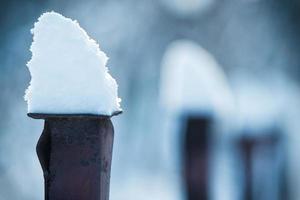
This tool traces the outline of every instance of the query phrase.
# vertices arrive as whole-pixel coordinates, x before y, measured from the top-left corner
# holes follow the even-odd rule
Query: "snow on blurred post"
[[[49,12],[43,14],[35,24],[32,30],[33,40],[31,47],[32,57],[27,65],[31,74],[31,81],[24,97],[28,104],[28,116],[37,119],[44,119],[45,123],[43,132],[38,142],[37,153],[44,173],[45,185],[45,200],[65,199],[82,200],[108,200],[114,129],[110,117],[121,113],[117,91],[117,83],[110,75],[106,66],[107,58],[105,53],[101,51],[98,44],[88,36],[78,23],[55,12]]]
[[[162,5],[163,6],[170,11],[176,16],[182,18],[189,18],[199,16],[197,15],[202,14],[210,10],[217,2],[216,0],[160,0],[160,1]]]
[[[238,151],[241,156],[240,160],[241,166],[237,167],[236,171],[240,171],[244,186],[242,192],[243,199],[249,200],[262,198],[263,199],[280,199],[286,194],[282,189],[286,183],[285,176],[285,151],[284,147],[285,141],[285,135],[282,128],[282,123],[284,115],[285,99],[287,95],[281,95],[287,93],[286,89],[281,89],[281,83],[278,83],[280,78],[275,78],[271,76],[262,80],[256,77],[250,75],[244,76],[240,73],[234,80],[234,89],[236,97],[237,107],[235,115],[235,130],[236,134],[235,139]]]
[[[182,149],[182,166],[184,173],[183,179],[186,189],[186,199],[190,200],[209,199],[211,188],[211,183],[212,177],[208,176],[213,173],[210,165],[212,158],[212,151],[217,146],[211,146],[214,131],[212,129],[217,122],[220,127],[220,119],[225,116],[228,117],[231,110],[232,102],[232,96],[224,73],[212,55],[211,55],[204,49],[193,41],[185,40],[181,40],[171,43],[167,49],[162,62],[161,85],[161,98],[163,106],[180,120],[183,142],[176,142],[183,145],[177,149]],[[231,193],[230,188],[227,193]],[[220,133],[217,137],[221,137]]]

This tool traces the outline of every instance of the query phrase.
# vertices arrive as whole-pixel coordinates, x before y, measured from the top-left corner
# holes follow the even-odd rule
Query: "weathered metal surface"
[[[45,200],[109,200],[109,195],[110,173],[112,156],[113,138],[114,132],[110,117],[89,116],[83,115],[72,116],[68,115],[50,116],[48,115],[38,116],[28,115],[35,118],[41,118],[45,119],[45,123],[43,132],[37,144],[37,153],[44,173],[45,185]]]

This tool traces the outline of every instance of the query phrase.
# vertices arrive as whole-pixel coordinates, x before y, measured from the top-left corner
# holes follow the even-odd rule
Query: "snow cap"
[[[117,93],[118,86],[114,78],[108,72],[106,65],[108,58],[104,52],[100,50],[99,46],[96,42],[88,36],[85,30],[81,28],[78,22],[52,11],[53,12],[47,12],[41,15],[31,31],[33,35],[33,41],[30,49],[32,53],[32,59],[27,63],[31,76],[31,80],[28,88],[25,93],[25,100],[27,101],[29,113],[60,114],[85,114],[110,115],[121,110],[120,105],[120,100]]]
[[[163,106],[170,110],[178,112],[188,112],[193,111],[207,113],[215,113],[222,114],[231,112],[233,102],[233,98],[225,74],[213,56],[199,45],[193,41],[185,39],[177,40],[171,43],[168,47],[162,61],[161,82],[160,100]]]

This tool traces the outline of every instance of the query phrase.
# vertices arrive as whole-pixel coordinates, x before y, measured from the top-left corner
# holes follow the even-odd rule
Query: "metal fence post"
[[[209,144],[211,136],[211,132],[210,127],[212,123],[212,119],[208,116],[196,115],[189,115],[185,118],[186,122],[184,131],[183,156],[184,182],[186,189],[186,200],[206,200],[210,198],[208,198],[209,174],[209,165],[210,153]]]
[[[112,155],[114,131],[110,116],[86,115],[56,115],[29,113],[28,116],[37,119],[44,119],[45,123],[43,132],[37,144],[37,153],[43,170],[45,183],[45,200],[109,200],[109,195],[110,175]],[[120,113],[114,113],[115,116]]]

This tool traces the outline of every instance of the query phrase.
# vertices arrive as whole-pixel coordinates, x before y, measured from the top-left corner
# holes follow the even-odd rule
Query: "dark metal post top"
[[[86,119],[97,119],[110,118],[114,116],[116,116],[122,113],[124,111],[116,111],[111,115],[106,115],[88,114],[81,113],[75,114],[56,114],[38,113],[28,113],[27,115],[32,118],[35,119],[43,119],[60,118],[69,118]]]

